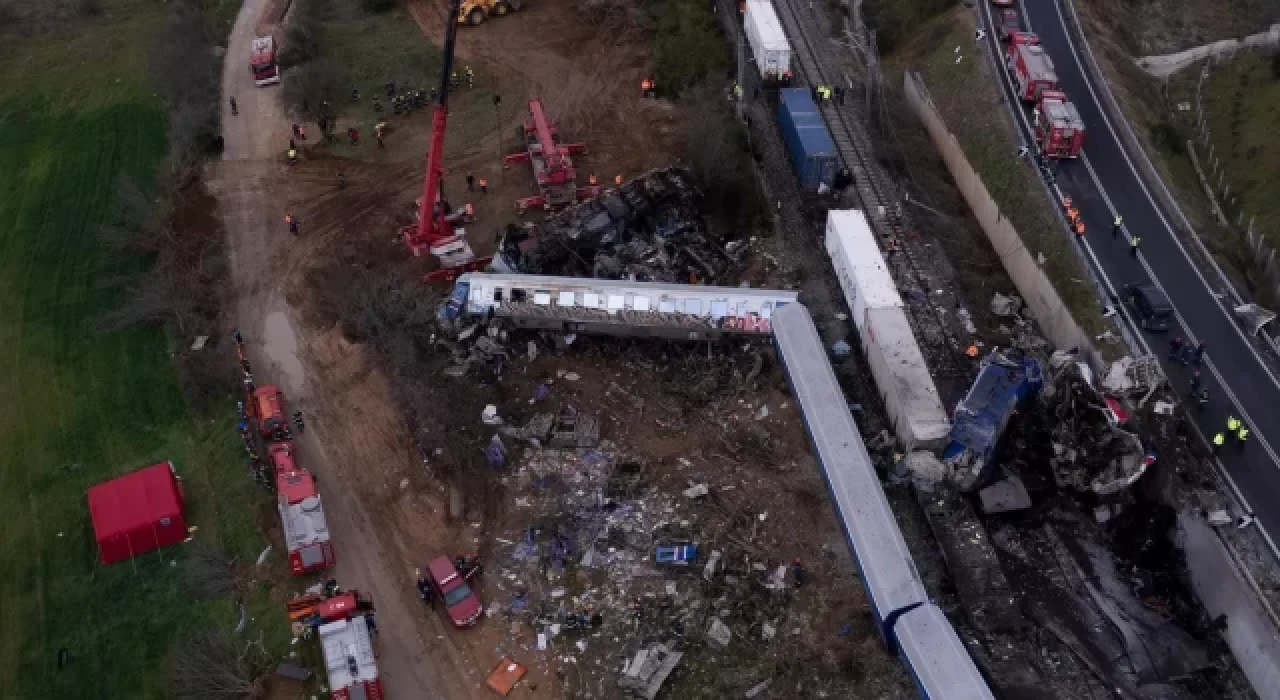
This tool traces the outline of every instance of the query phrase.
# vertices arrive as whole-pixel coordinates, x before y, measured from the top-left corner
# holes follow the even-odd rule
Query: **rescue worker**
[[[303,432],[305,428],[302,411],[295,411],[292,416],[293,421],[299,434]]]
[[[735,83],[733,87],[733,94],[736,101],[741,101],[743,97],[743,92],[742,88],[740,84]]]
[[[451,72],[450,79],[450,85],[453,87],[457,87],[459,84],[459,77],[458,72],[455,70]]]
[[[348,128],[348,134],[349,140],[352,145],[357,145],[359,136],[358,129],[353,126]]]
[[[235,98],[230,96],[230,110],[233,115],[238,115],[238,106]]]
[[[1209,401],[1209,392],[1207,388],[1202,388],[1196,399],[1198,404],[1198,408],[1202,410],[1206,407]]]
[[[468,191],[474,191],[475,182],[475,178],[473,174],[469,173],[464,177],[467,185]]]
[[[297,152],[296,148],[291,147],[288,151],[287,155],[289,164],[294,166],[297,162]]]
[[[1216,456],[1225,442],[1225,435],[1221,432],[1217,432],[1212,439],[1212,451]]]
[[[805,571],[799,559],[795,559],[792,563],[791,568],[791,572],[795,588],[798,589],[802,587]]]
[[[341,171],[337,171],[337,177],[338,185],[340,189],[345,189],[345,174]]]
[[[358,88],[352,88],[352,102],[359,102],[360,94]]]
[[[1206,343],[1201,340],[1196,346],[1192,352],[1192,363],[1198,367],[1202,364],[1204,354],[1206,350]]]
[[[641,86],[642,98],[650,97],[652,90],[652,81],[648,78],[644,78],[641,82]]]
[[[595,173],[593,172],[589,174],[588,180],[589,186],[598,186],[598,179]]]
[[[623,182],[623,178],[621,174],[616,174],[614,180],[615,186],[621,186]]]
[[[1249,430],[1242,424],[1241,424],[1236,433],[1236,440],[1238,444],[1243,445],[1245,442],[1249,434]]]
[[[1197,395],[1198,391],[1201,387],[1201,376],[1198,370],[1192,373],[1190,381],[1191,394],[1194,396]]]
[[[1179,354],[1183,346],[1183,339],[1179,336],[1177,336],[1170,341],[1168,358],[1171,360],[1176,358]]]
[[[1237,432],[1242,425],[1241,421],[1232,415],[1229,415],[1226,422],[1227,432],[1233,434]]]
[[[287,225],[289,233],[296,236],[299,232],[299,222],[291,213],[287,213],[284,219]]]
[[[1083,240],[1085,233],[1085,226],[1082,220],[1076,219],[1074,226],[1074,231],[1078,239]]]
[[[1123,226],[1123,216],[1117,215],[1113,221],[1113,226],[1112,231],[1113,237],[1117,237]]]
[[[1141,238],[1137,236],[1133,236],[1130,240],[1129,246],[1129,252],[1132,257],[1136,257],[1139,251],[1141,243]]]
[[[968,346],[966,350],[966,355],[971,358],[977,358],[979,354],[979,347],[974,343]]]
[[[478,178],[478,183],[480,190],[482,194],[487,194],[487,179],[483,177]]]
[[[464,67],[464,70],[469,88],[474,87],[474,82],[475,74],[469,65]]]
[[[1072,208],[1073,199],[1069,196],[1064,196],[1062,202],[1063,200],[1063,206],[1065,210],[1070,211]]]
[[[435,590],[430,581],[418,571],[416,572],[418,575],[416,585],[419,595],[423,602],[429,604],[434,608],[435,594]]]

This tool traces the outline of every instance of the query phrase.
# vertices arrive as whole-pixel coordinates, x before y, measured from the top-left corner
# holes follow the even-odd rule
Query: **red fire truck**
[[[1036,102],[1043,90],[1054,90],[1058,88],[1058,79],[1052,61],[1041,45],[1038,36],[1032,33],[1020,32],[1012,32],[1010,36],[1006,65],[1014,81],[1019,98],[1028,102]]]
[[[1040,95],[1040,100],[1033,112],[1035,139],[1041,151],[1048,158],[1078,158],[1081,152],[1085,136],[1085,126],[1076,107],[1067,98],[1065,93],[1059,90],[1043,90]]]
[[[316,631],[324,658],[332,700],[385,700],[373,646],[373,635],[377,628],[373,620],[374,607],[372,598],[355,590],[333,594],[308,594],[287,602],[290,620],[312,626]]]
[[[332,567],[336,559],[322,504],[314,478],[310,472],[297,466],[294,460],[294,447],[290,440],[270,443],[267,449],[274,470],[277,489],[277,504],[285,537],[291,570],[294,575],[302,575]]]

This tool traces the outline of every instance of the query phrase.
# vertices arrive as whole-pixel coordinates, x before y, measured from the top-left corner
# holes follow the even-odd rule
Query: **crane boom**
[[[443,173],[442,157],[448,116],[448,100],[457,34],[457,21],[446,22],[446,33],[438,102],[433,109],[431,141],[427,159],[423,196],[420,204],[417,231],[408,242],[411,247],[427,245],[433,247],[454,243],[457,237],[442,202],[439,203]],[[461,0],[450,0],[449,18],[458,17]]]

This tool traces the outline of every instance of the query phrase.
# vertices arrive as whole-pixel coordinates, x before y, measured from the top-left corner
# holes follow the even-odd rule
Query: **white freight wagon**
[[[907,317],[904,305],[864,213],[859,210],[831,210],[828,217],[825,244],[848,304],[870,367],[897,435],[907,449],[934,449],[944,447],[950,428],[949,420]]]
[[[744,21],[748,41],[762,80],[767,84],[790,84],[792,78],[791,59],[791,47],[773,6],[770,0],[747,0]]]

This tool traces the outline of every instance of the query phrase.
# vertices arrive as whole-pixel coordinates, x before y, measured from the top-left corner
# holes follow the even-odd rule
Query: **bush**
[[[954,0],[866,0],[863,5],[863,18],[868,28],[875,30],[878,49],[882,55],[890,53],[922,25],[930,19],[955,5]]]
[[[170,109],[169,136],[172,160],[179,164],[189,163],[209,153],[219,137],[221,78],[221,63],[215,52],[215,37],[196,0],[184,0],[175,3],[163,30],[156,34],[157,40],[149,47],[148,60],[152,82]]]
[[[1151,139],[1160,150],[1173,155],[1180,156],[1186,153],[1185,139],[1180,130],[1173,124],[1167,121],[1160,121],[1150,126]]]
[[[673,96],[702,83],[713,75],[725,73],[730,65],[730,50],[707,3],[701,0],[652,0],[650,10],[654,13],[657,31],[655,41],[655,75],[660,93]]]

